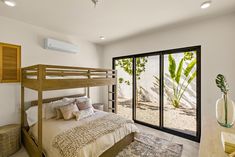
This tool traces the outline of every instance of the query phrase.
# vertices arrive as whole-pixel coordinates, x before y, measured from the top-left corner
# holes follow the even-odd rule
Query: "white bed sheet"
[[[75,127],[80,126],[87,122],[94,120],[107,114],[109,114],[105,112],[96,110],[95,115],[77,122],[75,119],[67,121],[62,120],[58,120],[52,119],[43,121],[43,147],[45,154],[46,152],[47,157],[62,157],[58,150],[52,146],[52,142],[54,137],[62,132],[72,128]],[[97,157],[99,156],[105,151],[111,147],[116,143],[122,139],[127,135],[133,132],[138,132],[138,131],[137,127],[133,124],[127,124],[122,127],[118,129],[113,132],[100,137],[93,142],[88,144],[81,149],[80,149],[78,157]],[[37,140],[37,124],[30,128],[30,132]]]

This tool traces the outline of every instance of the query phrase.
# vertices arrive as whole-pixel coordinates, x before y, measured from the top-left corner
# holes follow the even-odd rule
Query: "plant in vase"
[[[222,93],[222,98],[218,99],[216,103],[216,116],[218,123],[222,126],[227,128],[231,128],[233,126],[235,119],[235,107],[234,103],[228,96],[229,86],[227,82],[225,77],[222,74],[218,74],[215,81],[218,88],[220,88],[220,89]]]

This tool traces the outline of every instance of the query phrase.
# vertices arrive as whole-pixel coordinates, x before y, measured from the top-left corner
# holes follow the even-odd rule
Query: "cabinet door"
[[[2,83],[19,82],[20,82],[20,78],[21,60],[21,47],[16,45],[7,44],[3,43],[0,43],[0,82]]]

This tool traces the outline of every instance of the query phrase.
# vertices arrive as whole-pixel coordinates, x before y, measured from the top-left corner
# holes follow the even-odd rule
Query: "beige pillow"
[[[86,101],[82,102],[76,101],[76,103],[78,107],[79,110],[85,110],[89,108],[92,108],[92,104],[89,103],[89,101]]]
[[[77,107],[76,103],[72,102],[74,103],[69,104],[65,106],[60,107],[60,110],[62,114],[64,119],[67,120],[74,118],[74,116],[73,112],[79,111],[78,107]]]
[[[47,120],[53,118],[57,117],[56,116],[56,108],[58,108],[65,105],[70,104],[67,102],[62,101],[64,100],[57,100],[59,101],[55,101],[45,104],[46,108],[45,106],[45,117]]]
[[[62,119],[63,117],[62,113],[60,109],[61,108],[56,108],[56,120]]]
[[[93,115],[94,115],[94,111],[93,108],[89,108],[85,110],[82,110],[74,112],[73,113],[77,121],[80,120],[84,119]]]
[[[73,114],[78,122],[80,120],[81,112],[79,111],[75,111],[77,112],[73,112]]]

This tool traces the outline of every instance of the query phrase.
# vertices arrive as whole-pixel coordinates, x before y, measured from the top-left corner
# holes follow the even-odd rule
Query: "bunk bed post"
[[[43,127],[42,124],[42,108],[43,98],[43,94],[42,83],[45,78],[45,67],[42,65],[38,65],[38,79],[39,83],[38,98],[38,146],[39,156],[42,157],[43,157],[42,140],[43,135],[42,134]]]
[[[87,95],[89,99],[90,97],[90,87],[87,87]],[[90,74],[90,70],[88,70],[88,79],[90,79],[91,78]]]
[[[25,113],[24,100],[24,87],[21,83],[21,127],[23,130],[24,127],[24,123],[25,115],[24,111]]]
[[[89,87],[85,87],[84,89],[85,97],[86,95],[89,99],[90,97],[90,91]]]
[[[25,128],[24,127],[24,123],[25,119],[24,121],[25,117],[25,107],[24,100],[25,102],[24,97],[25,96],[24,87],[22,83],[21,84],[21,129]],[[24,69],[22,69],[21,72],[21,80],[22,82],[25,77],[24,73]]]
[[[38,155],[41,157],[42,157],[42,91],[38,91],[38,149],[40,154]]]

